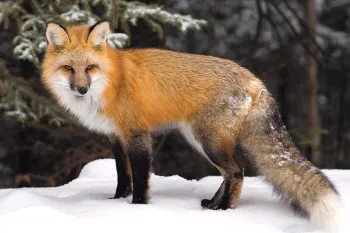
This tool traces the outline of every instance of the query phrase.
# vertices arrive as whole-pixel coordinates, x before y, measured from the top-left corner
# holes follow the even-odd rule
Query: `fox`
[[[341,197],[335,186],[325,174],[302,155],[288,132],[279,112],[278,104],[261,79],[246,68],[231,60],[208,55],[194,54],[157,48],[117,49],[110,45],[108,38],[111,32],[108,20],[101,20],[93,25],[85,24],[62,25],[55,22],[48,22],[45,31],[47,45],[41,68],[41,80],[44,86],[57,104],[72,115],[80,124],[89,130],[108,137],[111,142],[117,170],[117,186],[114,198],[125,198],[132,194],[132,204],[149,204],[150,180],[152,153],[152,134],[156,132],[162,133],[174,129],[178,130],[192,147],[208,160],[221,173],[223,180],[213,197],[201,200],[202,209],[221,210],[234,209],[238,206],[244,178],[243,169],[236,163],[235,148],[238,144],[247,152],[247,156],[257,168],[260,175],[270,184],[277,195],[291,206],[293,210],[305,216],[322,229],[331,231],[338,226]]]

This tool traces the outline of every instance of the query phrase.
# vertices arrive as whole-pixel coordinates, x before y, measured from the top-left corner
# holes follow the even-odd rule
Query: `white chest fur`
[[[70,100],[70,104],[66,106],[68,107],[70,112],[71,112],[78,118],[79,122],[90,130],[102,133],[108,134],[115,133],[114,127],[111,121],[107,118],[99,114],[100,105],[93,100],[94,99],[87,96],[82,98],[78,97],[79,99]]]
[[[102,79],[98,80],[98,79],[91,84],[90,89],[83,97],[79,97],[73,94],[65,80],[63,79],[53,82],[53,89],[55,93],[58,97],[62,106],[66,108],[69,112],[73,114],[83,126],[87,127],[89,130],[105,134],[109,134],[116,133],[116,129],[111,120],[101,115],[99,111],[102,106],[101,97],[105,87],[105,83]]]

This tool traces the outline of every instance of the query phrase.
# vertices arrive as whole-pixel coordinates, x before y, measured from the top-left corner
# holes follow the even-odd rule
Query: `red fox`
[[[101,21],[93,25],[82,25],[64,26],[51,22],[47,24],[46,35],[48,44],[42,66],[41,80],[58,104],[75,116],[80,123],[91,130],[108,136],[114,144],[114,151],[118,176],[118,183],[114,198],[126,197],[132,193],[132,203],[149,203],[149,179],[151,167],[151,133],[177,128],[194,148],[214,165],[222,173],[223,181],[213,198],[200,201],[204,209],[220,209],[237,208],[243,182],[243,172],[235,162],[234,149],[238,143],[248,152],[251,159],[268,182],[273,186],[275,191],[297,211],[304,214],[317,224],[327,229],[333,229],[336,225],[340,196],[334,186],[324,174],[302,156],[292,141],[281,119],[275,100],[263,83],[248,70],[231,61],[211,56],[189,54],[159,49],[132,49],[118,50],[110,46],[107,41],[110,30],[109,21]]]

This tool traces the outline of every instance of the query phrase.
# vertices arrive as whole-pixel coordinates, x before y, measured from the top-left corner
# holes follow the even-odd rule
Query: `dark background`
[[[284,0],[161,0],[142,2],[161,4],[168,12],[191,15],[195,18],[206,20],[208,24],[199,31],[190,30],[186,33],[180,32],[174,25],[162,24],[164,37],[160,38],[158,33],[150,29],[145,21],[140,20],[136,26],[131,26],[131,44],[127,47],[156,47],[191,53],[206,54],[230,59],[249,69],[263,80],[278,101],[283,120],[295,142],[304,155],[319,167],[333,169],[350,169],[350,90],[350,1],[342,0]],[[66,124],[59,127],[47,123],[45,119],[38,121],[22,121],[6,116],[4,110],[0,110],[0,188],[31,186],[52,186],[64,184],[75,178],[81,169],[87,162],[100,158],[112,157],[109,143],[106,138],[89,132],[78,126]],[[154,137],[154,151],[153,168],[155,173],[161,175],[171,175],[178,174],[188,179],[199,179],[208,175],[218,175],[216,169],[191,149],[181,135],[174,133]],[[0,29],[0,57],[5,65],[0,68],[0,83],[4,76],[8,75],[15,79],[24,78],[31,89],[41,96],[48,96],[39,81],[39,70],[31,62],[18,59],[13,53],[13,38],[19,33],[13,21],[8,28],[4,20]],[[256,175],[256,171],[245,158],[243,151],[238,146],[237,151],[241,166],[245,167],[247,175]],[[29,4],[28,11],[32,11]]]

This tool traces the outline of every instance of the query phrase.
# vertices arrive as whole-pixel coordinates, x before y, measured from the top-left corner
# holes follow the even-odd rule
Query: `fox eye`
[[[64,66],[66,70],[72,71],[74,69],[71,67],[72,66],[66,65]]]
[[[93,65],[88,65],[86,68],[87,71],[92,69],[93,67]]]

